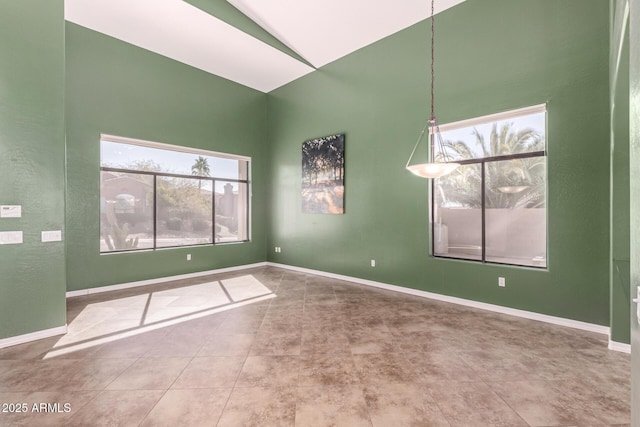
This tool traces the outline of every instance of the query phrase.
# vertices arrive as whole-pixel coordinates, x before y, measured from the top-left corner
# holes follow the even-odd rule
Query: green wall
[[[316,269],[604,325],[609,325],[609,115],[608,78],[609,3],[599,0],[563,0],[544,2],[521,0],[470,0],[441,14],[436,18],[436,114],[442,123],[548,102],[548,271],[434,259],[428,256],[428,184],[403,169],[428,110],[428,20],[391,36],[270,93],[268,104],[270,233],[268,239],[268,260],[276,262]],[[346,135],[345,215],[301,215],[300,181],[301,143],[306,139],[345,131]],[[497,276],[506,276],[506,288],[497,287]],[[377,259],[377,267],[369,267],[369,259]],[[283,252],[275,254],[272,247],[280,246]]]
[[[22,205],[22,217],[18,219],[0,219],[0,231],[23,231],[24,244],[15,245],[0,245],[0,339],[66,325],[64,242],[42,243],[40,232],[48,230],[64,230],[64,45],[63,0],[0,1],[0,205]]]
[[[640,3],[634,0],[629,1],[630,11],[629,27],[630,77],[630,200],[631,223],[630,236],[631,280],[634,298],[637,294],[636,289],[640,284]],[[640,399],[640,320],[636,315],[637,304],[631,304],[631,381],[632,385],[631,398],[632,405],[631,424],[634,427],[640,426],[640,406],[636,404]]]
[[[629,330],[630,324],[629,311],[630,297],[629,226],[630,222],[629,189],[629,44],[628,17],[624,15],[629,0],[619,0],[612,2],[611,19],[610,70],[611,138],[611,259],[610,312],[611,339],[616,342],[629,343]]]
[[[605,325],[611,321],[613,339],[626,343],[623,323],[629,312],[615,288],[614,260],[623,260],[625,244],[624,143],[623,85],[615,85],[616,111],[611,118],[615,147],[610,157],[608,3],[600,0],[558,0],[550,3],[521,0],[470,0],[437,16],[437,115],[442,123],[539,103],[548,102],[549,236],[548,271],[433,259],[428,256],[428,184],[405,171],[404,165],[428,111],[428,20],[420,23],[328,65],[267,95],[64,21],[62,1],[25,0],[0,4],[0,53],[0,204],[22,204],[23,219],[0,220],[0,230],[25,230],[25,244],[0,246],[0,339],[63,325],[65,320],[64,290],[89,288],[269,260]],[[99,255],[99,133],[109,134],[252,156],[252,242],[248,243],[105,255]],[[303,140],[345,131],[346,135],[346,214],[338,216],[300,214],[300,147]],[[40,244],[40,231],[63,229],[66,243],[66,267],[64,242]],[[65,210],[65,118],[67,137],[66,215]],[[507,288],[497,287],[497,276],[507,277]],[[377,259],[377,267],[369,267],[369,259]],[[272,252],[275,245],[282,247],[282,254]]]
[[[265,261],[265,159],[266,99],[267,95],[95,32],[71,23],[66,23],[67,53],[66,57],[67,163],[67,232],[69,244],[67,249],[68,291]],[[99,137],[101,133],[224,152],[252,157],[252,242],[244,243],[104,255],[99,254]],[[192,253],[192,261],[186,261],[186,253]]]

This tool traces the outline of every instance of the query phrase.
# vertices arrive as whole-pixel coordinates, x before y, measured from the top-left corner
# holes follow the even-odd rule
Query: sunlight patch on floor
[[[234,309],[246,305],[276,297],[276,295],[251,274],[234,278],[181,287],[89,304],[68,324],[68,331],[45,357],[50,358],[89,348],[202,317]]]

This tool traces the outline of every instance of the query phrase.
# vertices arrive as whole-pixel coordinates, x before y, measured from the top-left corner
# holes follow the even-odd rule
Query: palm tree
[[[202,156],[198,156],[194,164],[191,168],[192,172],[192,175],[201,177],[205,176],[206,177],[210,177],[210,168],[208,163],[208,159]],[[201,185],[202,181],[199,179],[199,190],[201,190]]]
[[[485,173],[485,208],[531,208],[544,206],[545,198],[546,157],[536,157],[487,162]],[[539,132],[530,128],[514,131],[512,123],[506,123],[499,127],[496,122],[492,127],[488,140],[478,130],[474,128],[475,143],[479,150],[477,154],[465,141],[444,141],[444,148],[449,156],[456,160],[463,160],[484,157],[502,156],[544,150],[544,136]],[[481,208],[482,165],[478,163],[461,166],[451,174],[437,180],[436,196],[440,205],[447,204],[460,207]],[[442,153],[438,153],[435,159],[442,159]]]

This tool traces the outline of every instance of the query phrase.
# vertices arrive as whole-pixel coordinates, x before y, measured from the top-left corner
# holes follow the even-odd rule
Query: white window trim
[[[237,160],[251,161],[251,157],[207,150],[181,146],[164,143],[150,141],[104,134],[100,134],[100,140],[103,141],[118,143],[123,143],[133,145],[170,151],[175,151],[193,154]]]
[[[532,114],[547,112],[547,103],[531,106],[492,114],[459,121],[438,125],[440,132],[444,132],[461,128],[475,126],[483,124],[506,120]]]

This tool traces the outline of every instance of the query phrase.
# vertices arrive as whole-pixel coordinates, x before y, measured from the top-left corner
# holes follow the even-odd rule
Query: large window
[[[101,140],[101,225],[100,252],[113,252],[245,241],[249,239],[249,158],[148,142],[102,135]]]
[[[432,250],[433,256],[473,260],[484,262],[539,267],[547,267],[546,158],[545,134],[546,126],[546,107],[541,105],[446,125],[440,127],[444,148],[448,156],[461,164],[457,170],[432,182]],[[442,153],[436,149],[435,158],[442,158]]]

